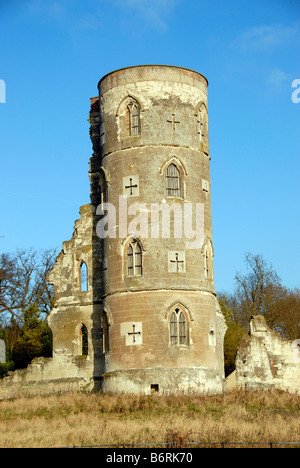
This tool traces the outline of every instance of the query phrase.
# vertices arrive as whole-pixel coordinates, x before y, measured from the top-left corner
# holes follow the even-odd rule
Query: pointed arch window
[[[140,108],[137,102],[136,102],[132,100],[128,103],[127,108],[127,118],[128,134],[131,136],[138,136],[140,133]]]
[[[172,311],[170,319],[170,339],[171,345],[188,345],[187,332],[187,326],[186,319],[185,315],[181,309],[177,307]]]
[[[83,323],[81,329],[80,327],[79,336],[80,343],[79,347],[80,355],[85,356],[89,355],[88,354],[88,332],[87,328]]]
[[[103,335],[103,354],[108,353],[109,351],[109,324],[107,314],[104,310],[102,313],[101,319],[101,323]]]
[[[128,247],[127,253],[128,271],[128,276],[141,276],[142,274],[142,250],[140,245],[138,241],[135,240],[130,243]]]
[[[138,99],[132,96],[128,95],[120,102],[117,110],[116,115],[120,133],[121,138],[124,138],[138,136],[141,134],[141,111],[143,110],[141,104]]]
[[[88,277],[87,266],[85,262],[82,262],[80,268],[80,288],[81,292],[85,292],[88,291]]]
[[[166,186],[167,196],[170,197],[181,197],[181,192],[180,173],[178,167],[173,163],[172,163],[167,167],[166,174]]]
[[[198,135],[200,142],[205,144],[206,146],[208,142],[208,119],[207,110],[205,104],[202,104],[199,108],[197,115],[197,127]]]
[[[208,241],[204,248],[204,277],[208,279],[212,279],[213,277],[213,254],[212,247],[210,241]]]

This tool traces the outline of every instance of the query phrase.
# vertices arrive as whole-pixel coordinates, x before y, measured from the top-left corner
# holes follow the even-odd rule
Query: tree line
[[[33,249],[20,249],[13,253],[5,253],[0,255],[0,338],[6,342],[6,364],[0,364],[0,377],[6,375],[8,371],[27,367],[34,357],[41,356],[48,357],[52,356],[52,333],[47,324],[47,318],[54,303],[54,297],[52,288],[47,279],[55,261],[56,253],[54,249],[37,251]]]
[[[219,293],[218,297],[221,309],[224,315],[228,329],[226,333],[224,343],[225,365],[225,374],[227,375],[235,369],[235,358],[242,336],[249,331],[249,321],[252,315],[263,315],[268,326],[283,337],[292,341],[300,338],[300,331],[299,327],[300,319],[300,290],[296,289],[292,290],[285,287],[281,282],[276,272],[271,265],[266,262],[262,255],[255,255],[248,252],[245,256],[246,274],[237,273],[235,276],[235,287],[233,293]]]
[[[52,288],[47,279],[55,261],[56,253],[54,249],[37,251],[33,249],[28,249],[0,255],[0,338],[6,342],[7,360],[6,365],[0,364],[0,377],[4,376],[8,371],[26,367],[34,357],[41,356],[48,357],[52,356],[52,336],[51,331],[47,324],[47,318],[54,304],[54,297]],[[273,267],[266,262],[262,255],[254,255],[249,253],[245,255],[246,273],[237,273],[235,277],[235,287],[232,293],[221,292],[217,294],[221,309],[228,328],[224,340],[225,372],[227,376],[235,367],[235,358],[242,336],[248,332],[250,316],[262,314],[264,316],[269,327],[285,338],[291,340],[300,339],[299,323],[300,319],[300,289],[290,290],[283,285]]]

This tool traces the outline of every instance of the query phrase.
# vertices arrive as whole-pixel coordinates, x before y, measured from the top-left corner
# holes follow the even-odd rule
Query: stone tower
[[[75,222],[72,239],[64,243],[50,277],[54,287],[56,303],[49,317],[49,324],[53,333],[53,366],[61,362],[62,378],[77,379],[87,388],[101,387],[103,391],[115,391],[143,393],[189,391],[199,392],[223,390],[224,380],[223,339],[226,325],[216,299],[213,272],[213,251],[211,217],[207,96],[207,79],[202,75],[188,69],[170,66],[148,65],[121,69],[104,76],[99,83],[99,96],[91,99],[90,130],[93,152],[90,163],[91,203],[80,208],[81,218]]]
[[[106,75],[99,82],[99,98],[92,98],[91,131],[94,153],[90,163],[91,199],[100,217],[96,227],[102,252],[102,308],[101,317],[102,339],[102,390],[107,391],[154,392],[222,390],[224,381],[223,356],[224,321],[215,296],[213,272],[213,253],[211,215],[207,99],[207,80],[203,75],[187,69],[169,66],[150,65],[125,68]]]

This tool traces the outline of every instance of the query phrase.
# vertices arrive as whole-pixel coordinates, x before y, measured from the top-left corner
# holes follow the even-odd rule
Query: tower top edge
[[[155,70],[162,72],[163,68],[167,72],[171,72],[172,70],[175,72],[182,72],[186,75],[191,76],[199,80],[205,80],[208,87],[208,81],[206,77],[202,74],[194,70],[184,67],[170,65],[154,64],[148,64],[142,65],[130,66],[114,70],[108,73],[101,78],[98,83],[98,90],[102,82],[108,78],[118,77],[126,72],[131,73],[135,71],[141,74],[152,69],[154,73]],[[150,73],[149,75],[149,80],[151,80]]]

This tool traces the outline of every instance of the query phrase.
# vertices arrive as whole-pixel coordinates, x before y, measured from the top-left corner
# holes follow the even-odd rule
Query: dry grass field
[[[183,446],[184,442],[263,442],[267,441],[280,442],[300,441],[300,397],[279,391],[262,392],[254,391],[234,391],[218,396],[208,395],[199,397],[193,395],[171,396],[158,395],[148,396],[88,394],[74,393],[54,396],[18,399],[0,402],[0,447],[51,447],[114,444],[128,444],[170,442]]]

